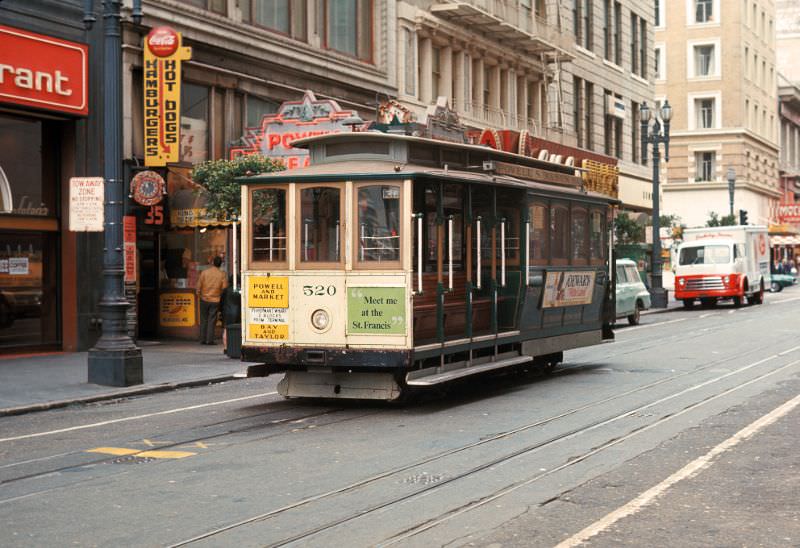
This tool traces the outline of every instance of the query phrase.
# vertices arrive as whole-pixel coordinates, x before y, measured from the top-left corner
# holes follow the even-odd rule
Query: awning
[[[208,214],[206,206],[208,198],[208,194],[206,190],[191,179],[191,168],[170,167],[167,179],[170,225],[174,228],[187,228],[217,226],[224,226],[231,225],[230,221],[221,220]]]
[[[770,243],[771,247],[774,247],[784,245],[791,246],[800,245],[800,236],[770,236]]]

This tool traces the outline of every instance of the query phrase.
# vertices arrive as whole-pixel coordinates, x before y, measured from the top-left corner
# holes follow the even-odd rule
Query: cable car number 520
[[[306,296],[334,296],[336,293],[336,287],[333,285],[323,286],[325,285],[303,285],[303,294]]]

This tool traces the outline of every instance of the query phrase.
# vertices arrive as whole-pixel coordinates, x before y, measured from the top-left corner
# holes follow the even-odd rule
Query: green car
[[[639,275],[635,262],[630,259],[617,259],[616,264],[616,318],[626,317],[631,325],[635,325],[639,323],[641,311],[648,309],[651,305],[650,295]]]
[[[771,273],[771,283],[770,290],[773,292],[780,292],[785,287],[793,285],[797,283],[797,278],[791,274],[787,274]]]

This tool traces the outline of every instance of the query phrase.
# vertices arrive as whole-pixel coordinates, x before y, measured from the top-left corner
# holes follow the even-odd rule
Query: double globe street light
[[[656,107],[655,117],[645,102],[640,106],[642,156],[643,162],[647,162],[647,144],[652,143],[653,170],[652,247],[651,303],[653,308],[667,308],[667,294],[663,287],[660,232],[659,189],[660,163],[661,157],[659,144],[664,143],[664,161],[669,162],[669,132],[672,108],[666,99],[661,107]]]

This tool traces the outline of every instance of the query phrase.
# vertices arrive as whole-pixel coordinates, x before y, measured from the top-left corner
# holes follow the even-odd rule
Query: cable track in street
[[[673,375],[634,389],[628,392],[607,398],[570,411],[565,414],[541,420],[498,435],[500,438],[519,433],[587,409],[593,406],[605,404],[616,399],[634,394],[717,365],[728,358],[721,357],[689,372]],[[64,466],[0,481],[0,486],[31,479],[111,462],[113,458],[105,457],[78,464]],[[194,443],[210,441],[226,436],[249,432],[264,428],[264,423],[203,436],[183,439],[179,441],[159,446],[161,450],[172,449]],[[567,374],[597,362],[632,352],[630,349],[622,352],[613,352],[604,356],[598,356],[591,362],[576,362],[561,366],[552,376]],[[292,422],[332,415],[349,408],[339,408],[322,412],[289,417],[271,422],[267,426],[276,426]],[[656,343],[649,346],[638,346],[636,351],[646,350],[669,343],[679,337],[686,341],[688,336],[684,333],[663,337],[653,336],[649,342]],[[273,410],[203,425],[202,428],[210,428],[226,424],[255,419],[276,412]],[[711,333],[733,327],[747,319],[730,321],[715,327]],[[765,344],[751,349],[738,356],[746,356],[770,348],[773,344]],[[471,448],[476,445],[469,444],[460,448],[454,448],[451,453],[431,456],[433,460]],[[283,431],[256,438],[250,441],[256,442],[286,434]],[[57,457],[72,456],[84,453],[81,451],[61,453]],[[14,463],[3,465],[0,469],[8,468],[18,465],[31,463],[29,460],[22,463]],[[693,338],[709,335],[709,330],[705,330],[688,337]],[[426,459],[420,462],[407,465],[411,468],[431,461]],[[376,413],[358,415],[344,420],[353,420]],[[304,408],[302,403],[288,408],[291,410]],[[333,421],[324,426],[339,424],[343,421]],[[47,460],[53,456],[45,456],[38,460]],[[171,436],[168,431],[162,437]],[[484,441],[494,441],[494,437]]]
[[[231,523],[200,535],[171,544],[170,548],[185,546],[245,526],[267,520],[322,500],[357,490],[390,477],[471,449],[516,435],[526,431],[614,401],[717,365],[730,358],[720,358],[692,371],[671,376],[640,387],[571,409],[557,415],[528,424],[385,471],[342,487],[318,494],[264,513]],[[800,350],[799,345],[709,380],[672,393],[659,399],[593,422],[581,427],[514,451],[451,477],[408,494],[391,499],[284,539],[267,545],[271,547],[282,546],[303,540],[362,517],[442,488],[456,481],[464,479],[511,460],[566,440],[571,439],[605,425],[640,413],[644,410],[700,388],[722,380],[796,351]],[[623,440],[672,418],[678,414],[669,414],[648,425],[635,429],[623,438],[615,438],[581,456],[575,457],[556,470],[562,470],[619,443]],[[800,362],[797,360],[736,386],[705,398],[686,407],[679,414],[692,410],[717,398],[761,380]],[[475,507],[485,504],[488,499],[484,498],[466,506]],[[534,477],[540,479],[556,471],[555,469]],[[752,349],[737,356],[742,357],[757,351]],[[507,487],[498,492],[507,493]]]

